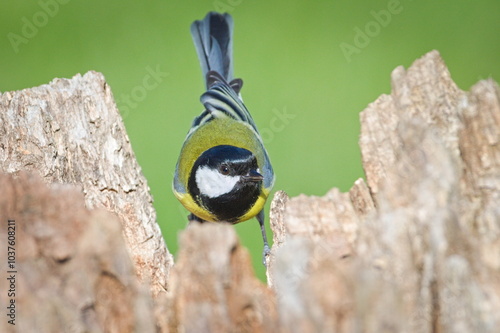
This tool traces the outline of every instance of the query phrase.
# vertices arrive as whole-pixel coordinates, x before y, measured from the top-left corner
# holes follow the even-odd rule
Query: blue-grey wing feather
[[[191,26],[191,32],[200,63],[207,90],[201,97],[201,102],[206,108],[199,116],[194,119],[188,138],[198,128],[218,117],[229,117],[247,124],[254,132],[262,147],[264,154],[265,160],[262,172],[264,177],[264,184],[265,188],[271,188],[274,182],[274,173],[260,135],[252,117],[243,103],[240,93],[243,83],[242,79],[233,79],[232,45],[233,25],[232,17],[228,14],[221,14],[210,11],[203,20],[195,21]],[[184,186],[175,178],[174,187],[185,191]]]
[[[232,40],[233,22],[232,17],[228,14],[221,14],[210,11],[203,20],[195,21],[191,26],[191,32],[201,66],[203,77],[206,81],[207,73],[210,71],[218,72],[225,80],[229,82],[233,79],[232,56]]]

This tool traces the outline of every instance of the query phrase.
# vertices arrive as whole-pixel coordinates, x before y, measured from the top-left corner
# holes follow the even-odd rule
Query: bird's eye
[[[226,164],[222,164],[219,168],[219,172],[223,175],[228,175],[230,172],[229,166]]]

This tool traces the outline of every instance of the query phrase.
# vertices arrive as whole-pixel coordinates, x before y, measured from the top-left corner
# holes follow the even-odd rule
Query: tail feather
[[[232,36],[233,24],[232,17],[228,14],[221,14],[210,11],[203,20],[193,22],[191,26],[191,32],[201,66],[204,78],[209,89],[209,82],[207,78],[208,71],[214,71],[218,73],[228,82],[233,81],[232,54]]]

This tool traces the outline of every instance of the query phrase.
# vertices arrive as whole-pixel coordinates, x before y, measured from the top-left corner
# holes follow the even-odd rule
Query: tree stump
[[[149,290],[139,283],[122,234],[122,230],[118,217],[102,209],[89,210],[85,208],[83,193],[72,185],[54,184],[50,187],[43,183],[40,177],[20,172],[16,178],[11,175],[0,174],[0,209],[2,217],[1,233],[2,241],[2,272],[0,300],[2,307],[0,332],[154,332],[153,308]],[[9,244],[14,258],[7,267],[3,254],[6,250],[7,219],[11,219]],[[13,304],[10,310],[5,309]]]
[[[361,113],[360,145],[367,184],[359,179],[347,194],[334,189],[323,198],[301,196],[290,199],[278,191],[272,203],[271,220],[274,237],[273,256],[268,276],[277,294],[281,330],[288,332],[496,332],[500,326],[500,192],[500,88],[491,80],[481,81],[464,93],[456,86],[438,52],[433,51],[418,60],[406,71],[400,66],[392,72],[392,94],[381,96]]]
[[[123,122],[117,109],[111,91],[102,74],[90,71],[83,76],[77,75],[70,79],[55,79],[50,84],[14,92],[6,92],[0,95],[0,171],[7,173],[16,173],[22,170],[29,171],[40,175],[46,183],[56,183],[73,184],[81,187],[87,208],[104,208],[118,215],[121,221],[126,245],[133,259],[137,274],[141,280],[150,283],[153,296],[167,289],[168,270],[173,265],[173,260],[167,249],[156,221],[156,215],[147,183],[135,158]]]
[[[274,242],[268,264],[268,287],[255,277],[246,250],[241,247],[231,226],[211,224],[191,225],[181,235],[178,263],[172,268],[172,260],[159,233],[147,185],[136,162],[110,92],[101,75],[93,72],[67,80],[54,80],[51,85],[0,95],[0,164],[3,172],[15,174],[0,177],[0,183],[5,190],[0,196],[2,215],[0,239],[8,239],[8,219],[17,218],[18,236],[17,268],[19,318],[15,327],[2,320],[0,331],[65,331],[258,332],[496,332],[500,326],[500,118],[500,88],[492,79],[479,82],[466,93],[456,86],[438,52],[434,50],[415,62],[408,70],[398,67],[392,73],[392,94],[381,96],[361,113],[360,145],[366,180],[358,179],[347,194],[334,188],[322,197],[300,195],[292,199],[278,190],[271,205],[271,225]],[[40,174],[46,183],[58,183],[49,187],[20,170]],[[9,304],[9,298],[2,288],[0,304]],[[82,194],[59,183],[79,185]],[[131,254],[134,266],[124,258],[125,249]],[[103,208],[117,215],[121,225]]]

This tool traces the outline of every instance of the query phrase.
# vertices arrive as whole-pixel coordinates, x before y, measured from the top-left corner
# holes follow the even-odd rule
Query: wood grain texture
[[[143,295],[126,276],[126,269],[94,279],[98,288],[88,296],[77,289],[69,306],[80,310],[83,300],[102,299],[92,308],[95,313],[96,330],[126,331],[132,327],[147,332],[152,320],[157,331],[173,332],[496,332],[500,326],[500,137],[500,88],[492,79],[480,81],[466,93],[456,86],[438,52],[433,50],[406,69],[399,67],[392,72],[392,93],[381,96],[360,113],[361,129],[359,141],[366,180],[358,179],[346,194],[333,187],[324,197],[302,195],[291,197],[281,190],[276,193],[271,204],[270,221],[274,242],[267,264],[267,287],[254,276],[248,253],[240,244],[232,226],[224,224],[193,223],[181,233],[178,259],[170,274],[171,259],[159,234],[146,183],[135,160],[108,88],[99,74],[91,73],[68,80],[57,80],[47,86],[1,95],[0,162],[3,171],[13,173],[26,169],[41,174],[47,182],[80,184],[87,207],[106,208],[121,217],[127,247],[134,255],[135,269],[139,276],[153,280],[154,303]],[[49,243],[26,242],[23,250],[35,257],[43,255],[60,264],[77,255],[74,246],[94,227],[113,235],[108,225],[99,229],[100,221],[87,224],[70,216],[65,220],[78,222],[60,228],[61,234]],[[85,236],[89,247],[105,243],[116,250],[87,254],[117,271],[116,262],[104,253],[119,253],[120,244]],[[130,295],[137,295],[146,321],[140,321],[126,305],[131,303]],[[35,291],[47,289],[46,281],[29,274],[23,274]],[[53,200],[66,206],[43,205],[56,217],[73,206],[65,201]],[[9,196],[0,197],[0,205],[16,205]],[[46,230],[32,229],[33,237],[40,239]],[[26,206],[12,211],[27,215]],[[46,216],[42,208],[32,214]],[[40,309],[28,307],[37,316]],[[78,215],[83,206],[71,212]],[[55,277],[50,283],[62,283]]]
[[[359,140],[368,188],[360,179],[347,194],[334,189],[322,197],[300,196],[288,199],[283,193],[277,193],[271,207],[271,226],[275,235],[268,278],[277,294],[279,312],[283,331],[348,332],[495,332],[500,326],[500,247],[500,89],[493,80],[480,81],[466,93],[457,88],[439,54],[434,50],[417,61],[407,70],[399,67],[392,72],[392,93],[381,96],[361,113],[361,134]]]
[[[166,290],[169,269],[174,261],[167,249],[156,220],[156,215],[147,183],[137,162],[111,92],[102,74],[91,71],[82,76],[78,74],[71,79],[56,79],[46,85],[14,92],[5,92],[0,95],[0,170],[7,173],[16,173],[22,170],[34,172],[42,176],[46,183],[76,184],[82,188],[87,208],[104,208],[118,215],[122,223],[125,242],[134,262],[137,274],[141,280],[151,284],[151,290],[154,295]]]
[[[15,255],[14,266],[14,294],[8,295],[6,285],[7,262],[3,257],[6,246],[7,223],[0,223],[0,236],[2,240],[2,274],[0,301],[3,309],[0,324],[0,332],[155,332],[151,294],[146,287],[139,284],[122,236],[122,227],[117,217],[103,209],[89,210],[85,207],[83,195],[77,186],[65,184],[53,184],[49,187],[39,176],[20,172],[17,176],[0,174],[0,215],[2,222],[9,218],[15,220],[14,240]],[[15,299],[16,315],[13,326],[6,321],[4,306]]]
[[[278,318],[275,299],[272,291],[262,282],[257,279],[254,273],[248,251],[242,247],[238,240],[233,226],[229,224],[204,223],[192,222],[180,236],[180,250],[176,264],[172,270],[170,283],[171,287],[166,300],[159,300],[164,316],[160,326],[162,331],[175,332],[278,332]]]

